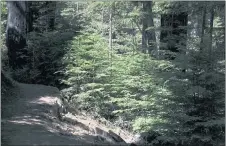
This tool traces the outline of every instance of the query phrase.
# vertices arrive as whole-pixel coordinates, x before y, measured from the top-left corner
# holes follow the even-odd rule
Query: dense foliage
[[[115,2],[57,2],[56,7],[54,30],[41,25],[49,11],[45,7],[36,12],[37,17],[34,23],[35,29],[27,35],[28,44],[26,48],[28,52],[29,63],[23,68],[15,70],[10,70],[7,61],[6,53],[2,53],[3,57],[3,68],[11,73],[13,78],[21,82],[51,85],[60,88],[64,97],[71,107],[89,112],[96,117],[104,117],[116,125],[134,132],[142,132],[157,133],[154,139],[146,140],[153,145],[181,145],[192,146],[196,145],[203,146],[207,144],[217,146],[224,141],[225,104],[224,77],[224,52],[225,43],[224,38],[224,3],[218,2],[154,2],[150,4],[142,2],[127,2],[119,1]],[[181,13],[187,13],[185,26],[178,26],[176,21],[185,21],[185,19],[177,20],[168,24],[159,25],[168,19],[162,17],[168,14],[179,18]],[[41,7],[44,2],[33,3],[33,7]],[[5,5],[2,5],[4,12],[1,19],[6,19]],[[0,27],[5,28],[5,20]],[[166,36],[163,41],[162,31]],[[1,44],[4,52],[5,46]],[[209,12],[205,9],[214,10]],[[170,50],[174,46],[175,50]],[[203,21],[198,18],[203,18]]]

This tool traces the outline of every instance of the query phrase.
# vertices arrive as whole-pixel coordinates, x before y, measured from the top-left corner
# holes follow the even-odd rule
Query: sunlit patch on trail
[[[30,119],[22,119],[18,120],[20,119],[16,120],[10,120],[9,122],[20,124],[36,125],[43,125],[44,124],[42,120],[33,118],[28,118]]]
[[[54,105],[58,99],[57,97],[46,96],[42,96],[44,97],[41,97],[36,100],[31,101],[30,103],[43,104],[45,104]]]

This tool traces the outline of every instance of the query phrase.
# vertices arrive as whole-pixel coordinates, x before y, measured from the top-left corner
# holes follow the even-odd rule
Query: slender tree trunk
[[[156,50],[157,54],[155,55],[157,55],[157,59],[159,59],[160,45],[160,39],[161,31],[159,30],[157,30],[157,35],[158,33],[156,43],[159,45],[156,45]],[[157,27],[161,27],[161,15],[158,15],[157,18],[158,22],[157,20]],[[158,43],[157,41],[158,39]]]
[[[109,24],[109,28],[110,26],[109,31],[109,54],[110,52],[109,56],[111,65],[112,67],[112,50],[113,52],[112,47],[112,28],[113,24],[112,20],[114,12],[115,4],[114,2],[110,2],[110,9]],[[112,75],[112,70],[111,72],[111,77]]]
[[[133,55],[136,47],[135,46],[135,34],[133,32],[132,36],[132,40],[133,48]],[[132,27],[134,30],[134,26],[132,21]]]
[[[77,19],[80,20],[81,17],[79,13],[80,9],[79,11],[79,2],[77,2],[76,7],[77,5],[76,9],[76,13],[79,15],[77,15]],[[79,29],[80,27],[81,29],[81,23],[77,23]]]
[[[27,29],[27,33],[28,33],[34,30],[33,27],[33,22],[34,20],[32,6],[32,2],[26,1],[26,20],[27,24],[26,22],[27,26],[26,25]],[[35,68],[35,57],[34,48],[31,49],[33,49],[32,52],[32,56],[28,59],[30,59],[30,63],[28,63],[30,68],[33,69]]]
[[[146,38],[146,34],[144,25],[143,24],[142,33],[142,50],[140,50],[144,53],[146,53],[147,45]]]
[[[110,52],[109,57],[112,55],[110,55],[112,50],[112,5],[111,3],[109,10],[110,10],[109,19],[109,54]]]
[[[104,26],[104,7],[102,10],[102,26]],[[104,36],[104,29],[102,27],[102,36]]]
[[[152,27],[153,28],[148,31],[147,30],[148,48],[148,52],[150,55],[152,50],[153,51],[156,47],[156,39],[154,27],[153,15],[152,10],[152,6],[153,2],[152,1],[148,1],[150,2],[147,2],[147,13],[148,17],[147,15],[148,21],[148,27]]]
[[[29,32],[33,31],[33,12],[31,8],[32,4],[31,0],[30,2],[28,1],[26,1],[26,13],[27,27],[27,32]]]
[[[144,2],[142,3],[143,7],[143,12],[146,14],[143,16],[142,23],[142,50],[140,50],[144,53],[146,53],[147,47],[147,40],[146,36],[147,38],[146,31],[146,30],[148,26],[146,10],[147,9],[146,6],[146,2]]]
[[[211,9],[210,22],[210,29],[209,33],[210,37],[209,44],[209,51],[210,65],[210,71],[212,68],[212,62],[211,64],[212,58],[212,36],[213,28],[214,14],[214,7],[213,5]]]
[[[152,3],[153,5],[152,1],[145,1],[147,2],[143,2],[143,11],[145,15],[144,14],[143,21],[142,38],[142,45],[143,49],[147,50],[150,55],[151,53],[156,47],[156,40],[154,26],[153,16],[152,9]],[[145,29],[150,28],[152,29],[147,30]]]
[[[203,19],[202,24],[201,39],[200,46],[200,50],[203,50],[203,44],[204,46],[203,42],[205,30],[205,26],[206,16],[206,6],[205,4],[203,8],[203,12],[202,19]]]

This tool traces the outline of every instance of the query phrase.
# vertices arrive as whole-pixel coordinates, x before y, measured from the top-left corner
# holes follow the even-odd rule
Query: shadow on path
[[[80,128],[73,128],[73,126],[62,122],[58,120],[54,115],[55,109],[56,111],[55,103],[60,95],[58,89],[53,87],[40,85],[18,84],[17,88],[13,89],[9,96],[8,96],[6,101],[2,103],[2,138],[2,144],[5,145],[97,145],[95,141],[98,137],[90,135],[84,133],[84,129]],[[76,133],[80,133],[82,135],[79,135]],[[76,134],[73,134],[74,131]]]

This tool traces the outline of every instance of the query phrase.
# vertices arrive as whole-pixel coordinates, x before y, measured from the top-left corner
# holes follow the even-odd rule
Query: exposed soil
[[[66,118],[70,118],[75,123],[64,120],[59,120],[56,113],[57,113],[56,102],[57,100],[59,102],[60,93],[58,89],[54,87],[47,86],[41,85],[23,84],[19,83],[18,85],[4,96],[4,101],[2,101],[2,120],[1,124],[2,132],[2,145],[128,145],[124,143],[111,143],[111,141],[107,141],[100,138],[102,131],[107,131],[109,128],[102,124],[97,121],[83,115],[73,115],[69,113],[64,116]],[[120,136],[126,143],[131,143],[133,140],[133,136],[129,133],[125,131],[119,130],[116,134]],[[96,129],[101,129],[101,132],[98,133]]]

